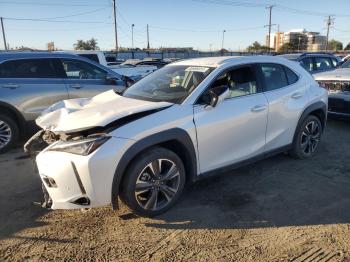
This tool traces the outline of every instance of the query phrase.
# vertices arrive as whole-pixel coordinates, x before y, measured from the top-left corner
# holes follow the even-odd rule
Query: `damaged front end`
[[[46,130],[40,130],[27,141],[24,146],[24,152],[28,154],[32,159],[34,162],[34,166],[36,167],[35,159],[38,154],[44,149],[51,144],[58,140],[59,138],[57,135],[50,131]],[[42,203],[41,204],[42,207],[46,208],[50,208],[52,205],[52,201],[43,183],[42,182],[42,186],[43,196],[44,198]],[[36,170],[38,172],[37,167]]]

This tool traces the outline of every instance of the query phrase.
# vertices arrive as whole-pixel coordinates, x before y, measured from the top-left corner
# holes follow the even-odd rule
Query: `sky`
[[[316,31],[326,35],[326,15],[334,15],[334,23],[330,29],[330,39],[340,40],[345,45],[350,42],[350,0],[339,0],[335,1],[323,0],[231,0],[116,0],[119,47],[131,47],[131,25],[134,24],[134,47],[146,48],[146,25],[149,24],[150,45],[154,48],[161,47],[191,47],[201,50],[216,50],[221,48],[223,31],[226,30],[224,38],[224,48],[230,50],[243,50],[254,41],[263,43],[268,30],[268,12],[267,5],[275,5],[272,10],[272,32],[277,31],[279,25],[280,31],[303,28],[309,31]],[[112,0],[0,0],[0,16],[4,18],[4,24],[7,41],[11,48],[22,46],[40,49],[46,49],[47,43],[53,41],[56,48],[67,50],[73,49],[73,44],[79,39],[86,40],[95,37],[101,50],[109,50],[115,47],[114,38],[113,13]],[[5,48],[1,36],[0,41],[0,49]],[[28,20],[26,19],[38,19],[42,21]]]

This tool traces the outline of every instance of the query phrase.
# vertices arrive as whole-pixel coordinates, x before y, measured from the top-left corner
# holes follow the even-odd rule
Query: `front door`
[[[76,59],[61,59],[63,65],[63,69],[66,75],[65,82],[67,86],[69,94],[69,98],[90,98],[100,93],[113,89],[121,92],[124,88],[124,82],[120,79],[116,79],[116,83],[111,83],[106,79],[108,73],[102,69],[94,65],[87,62]]]
[[[224,72],[216,80],[209,88],[213,88],[222,85],[228,85],[230,90],[230,95],[224,100],[218,103],[216,107],[212,107],[199,103],[194,106],[194,120],[196,128],[200,167],[201,173],[237,163],[263,153],[264,151],[268,109],[268,105],[267,100],[261,91],[260,86],[257,80],[254,66],[248,65]]]
[[[43,110],[55,103],[62,100],[68,99],[68,93],[64,82],[60,75],[55,70],[58,59],[38,58],[31,58],[29,59],[21,59],[5,61],[4,63],[0,64],[0,95],[17,107],[22,113],[25,119],[29,121],[35,120]]]

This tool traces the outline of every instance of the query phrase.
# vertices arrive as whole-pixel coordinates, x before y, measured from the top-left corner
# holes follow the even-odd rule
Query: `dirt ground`
[[[201,181],[186,188],[179,202],[167,213],[153,219],[140,218],[133,215],[123,206],[117,212],[108,207],[85,211],[48,211],[33,203],[41,200],[40,182],[31,161],[23,157],[20,149],[0,156],[0,261],[41,260],[89,261],[94,260],[133,261],[350,261],[350,122],[334,121],[328,123],[327,130],[316,156],[308,160],[295,160],[283,154],[259,162],[253,165]]]

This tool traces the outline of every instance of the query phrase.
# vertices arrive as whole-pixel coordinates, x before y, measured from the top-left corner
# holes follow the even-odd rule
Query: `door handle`
[[[304,94],[303,92],[297,92],[293,93],[291,97],[295,99],[297,99],[301,98]]]
[[[71,88],[77,89],[81,89],[83,86],[79,84],[71,84],[70,87]]]
[[[264,110],[268,107],[265,105],[257,105],[252,108],[251,109],[252,112],[259,112]]]
[[[20,85],[16,84],[5,84],[1,86],[3,87],[1,88],[15,89],[20,87]]]

